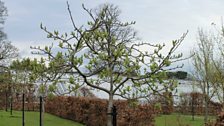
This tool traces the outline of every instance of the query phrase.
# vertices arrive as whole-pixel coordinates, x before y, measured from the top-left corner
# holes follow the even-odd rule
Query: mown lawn
[[[0,126],[22,126],[22,112],[18,111],[14,111],[13,114],[13,116],[10,116],[10,112],[6,112],[2,110],[0,110]],[[64,119],[54,116],[50,114],[45,113],[44,118],[44,126],[84,126],[82,125],[69,120]],[[37,112],[25,112],[25,126],[39,126],[39,113]]]
[[[195,116],[195,120],[193,122],[192,117],[191,115],[182,115],[176,114],[172,114],[170,115],[161,115],[156,117],[155,119],[156,123],[155,121],[155,126],[204,126],[204,117],[202,116]],[[208,117],[212,120],[214,120],[215,117]]]

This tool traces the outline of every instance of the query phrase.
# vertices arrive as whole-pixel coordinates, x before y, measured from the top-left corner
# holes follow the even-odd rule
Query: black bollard
[[[117,126],[117,121],[116,117],[117,115],[117,111],[116,106],[114,106],[112,107],[112,111],[113,121],[112,119],[113,123],[112,121],[113,125],[113,126]]]
[[[40,104],[39,108],[40,112],[40,121],[39,119],[40,123],[39,121],[40,125],[41,126],[42,126],[42,96],[40,96]]]
[[[24,111],[25,105],[25,96],[23,92],[22,99],[22,126],[25,126],[25,115]]]

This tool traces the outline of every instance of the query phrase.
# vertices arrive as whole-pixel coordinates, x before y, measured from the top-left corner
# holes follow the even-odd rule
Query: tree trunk
[[[6,90],[5,95],[5,110],[7,113],[8,103],[8,95]]]
[[[224,103],[224,86],[222,89],[222,103]]]
[[[12,117],[13,112],[12,114],[13,108],[13,89],[11,84],[10,91],[11,96],[10,101],[10,114]]]
[[[205,113],[204,122],[207,123],[208,117],[208,108],[207,97],[205,95]]]
[[[42,106],[41,104],[42,109],[41,118],[42,118],[41,122],[41,126],[44,126],[43,120],[44,120],[45,107],[44,106],[45,103],[44,96],[42,98]]]
[[[205,115],[204,122],[207,123],[208,121],[208,113],[209,107],[208,109],[209,95],[209,84],[210,83],[206,82],[206,92],[204,98],[205,96]]]
[[[113,126],[112,121],[113,120],[112,115],[113,99],[113,95],[111,94],[109,94],[109,99],[107,111],[107,126]]]
[[[224,87],[222,90],[222,112],[224,109]]]
[[[194,110],[195,104],[194,106],[195,102],[194,99],[195,101],[194,96],[194,94],[192,94],[192,120],[194,121],[195,120],[194,117],[195,112]]]
[[[12,114],[13,108],[13,96],[11,94],[11,98],[10,101],[11,99],[10,104],[11,102],[10,107],[10,113],[11,117],[13,113]]]

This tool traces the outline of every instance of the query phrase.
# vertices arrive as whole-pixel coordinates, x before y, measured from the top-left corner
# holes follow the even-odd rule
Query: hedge
[[[46,100],[45,108],[46,112],[50,113],[57,116],[75,121],[90,126],[105,126],[107,121],[107,107],[108,101],[106,100],[96,98],[76,97],[72,97],[58,96],[60,97],[56,97],[49,99]],[[154,126],[154,114],[156,110],[155,110],[149,105],[138,105],[134,107],[129,105],[127,101],[123,100],[117,100],[113,102],[115,103],[114,104],[117,108],[117,120],[118,126]]]
[[[184,114],[191,114],[192,112],[192,107],[195,107],[194,108],[194,113],[198,115],[203,115],[205,110],[204,104],[203,103],[204,99],[204,95],[198,92],[194,92],[190,93],[185,93],[181,95],[181,98],[179,106],[176,107],[176,111],[179,112],[183,113]],[[215,102],[211,101],[210,100],[208,104],[209,108],[209,114],[212,115],[216,115],[220,113],[218,112],[220,112],[222,108],[222,104]],[[193,104],[193,106],[191,105]]]

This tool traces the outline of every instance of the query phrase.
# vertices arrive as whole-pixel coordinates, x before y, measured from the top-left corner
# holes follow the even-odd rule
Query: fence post
[[[116,106],[114,106],[112,107],[112,111],[113,121],[112,119],[113,123],[112,121],[113,125],[113,126],[117,126],[117,121],[116,117],[117,115],[117,111]]]
[[[25,117],[24,110],[25,106],[24,108],[25,104],[25,94],[23,92],[22,99],[22,126],[25,126]]]
[[[39,119],[40,123],[39,121],[40,125],[41,126],[42,126],[42,96],[40,96],[40,104],[39,108],[40,114],[40,121]]]

